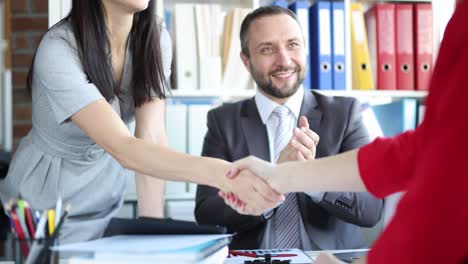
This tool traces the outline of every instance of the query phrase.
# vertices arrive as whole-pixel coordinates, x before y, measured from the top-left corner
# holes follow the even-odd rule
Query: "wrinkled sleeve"
[[[368,191],[377,197],[382,198],[392,193],[405,189],[412,176],[414,167],[417,150],[415,138],[417,131],[408,131],[393,138],[378,138],[371,143],[361,148],[358,153],[358,164],[361,177]],[[419,126],[417,130],[423,128]]]

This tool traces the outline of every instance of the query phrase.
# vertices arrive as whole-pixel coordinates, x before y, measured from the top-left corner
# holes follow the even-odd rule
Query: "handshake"
[[[261,215],[266,211],[276,207],[286,199],[283,194],[294,191],[298,191],[294,186],[294,178],[285,163],[291,161],[303,161],[315,159],[317,145],[320,137],[310,129],[306,118],[302,116],[299,121],[299,128],[294,129],[293,136],[286,147],[282,151],[277,159],[277,165],[272,164],[252,156],[237,161],[231,164],[230,169],[220,187],[219,195],[224,199],[225,203],[241,214],[256,215]]]

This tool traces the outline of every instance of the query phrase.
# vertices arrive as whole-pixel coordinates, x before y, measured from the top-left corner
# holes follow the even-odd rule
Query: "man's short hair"
[[[248,40],[247,36],[251,23],[257,19],[268,16],[284,14],[288,15],[291,17],[300,25],[299,21],[295,13],[288,9],[278,6],[262,6],[249,13],[244,19],[241,26],[240,33],[241,51],[248,57],[250,56],[248,48]]]

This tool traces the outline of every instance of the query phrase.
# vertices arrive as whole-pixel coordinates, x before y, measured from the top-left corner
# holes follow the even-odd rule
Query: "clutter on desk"
[[[49,256],[49,248],[56,243],[61,228],[70,210],[71,206],[67,204],[64,209],[61,198],[58,198],[55,209],[37,210],[32,208],[28,202],[19,197],[16,199],[12,199],[3,205],[5,212],[9,219],[12,232],[14,236],[14,241],[19,244],[21,254],[24,259],[26,259],[26,263],[45,263]]]
[[[188,221],[176,220],[169,218],[160,218],[140,217],[136,219],[116,218],[112,218],[105,231],[103,237],[108,237],[118,235],[178,235],[201,234],[205,235],[212,234],[226,234],[226,228],[221,226],[199,225],[195,222]]]
[[[303,251],[299,249],[257,249],[253,250],[230,250],[228,257],[223,264],[258,264],[262,263],[269,264],[310,264],[312,261],[308,255]]]
[[[77,260],[90,260],[94,263],[172,263],[185,264],[204,263],[207,259],[212,261],[205,263],[222,263],[227,255],[227,244],[229,244],[232,235],[119,235],[90,241],[70,244],[53,247],[52,250],[72,256],[73,261]]]

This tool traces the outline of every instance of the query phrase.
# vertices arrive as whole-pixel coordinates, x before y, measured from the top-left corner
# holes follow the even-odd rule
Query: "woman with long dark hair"
[[[70,14],[46,33],[38,48],[28,76],[28,85],[32,92],[33,128],[22,141],[15,154],[7,177],[0,184],[1,199],[5,201],[20,195],[36,209],[54,208],[58,196],[73,207],[61,232],[61,242],[81,241],[99,237],[109,220],[122,205],[128,169],[142,174],[136,177],[140,214],[157,216],[153,209],[163,190],[160,183],[148,175],[170,180],[187,181],[213,186],[227,192],[235,193],[254,207],[272,205],[284,197],[276,193],[262,180],[248,173],[234,180],[228,180],[224,177],[231,164],[220,160],[187,155],[168,149],[164,126],[164,103],[171,62],[171,47],[169,37],[161,22],[156,20],[153,0],[74,0]],[[136,123],[135,138],[126,126],[135,119]]]

